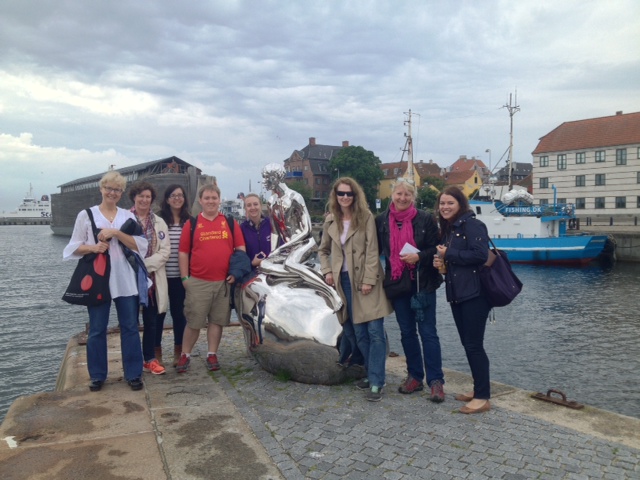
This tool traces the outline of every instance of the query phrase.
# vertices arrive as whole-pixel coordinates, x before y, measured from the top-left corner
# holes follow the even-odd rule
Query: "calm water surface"
[[[497,310],[496,322],[487,327],[486,344],[491,362],[492,379],[532,391],[546,392],[550,387],[563,390],[569,399],[640,418],[640,264],[618,264],[612,270],[604,271],[598,267],[579,269],[521,266],[514,267],[526,287],[512,305]],[[85,309],[65,304],[60,299],[75,266],[75,262],[62,262],[62,251],[69,239],[52,235],[48,226],[0,226],[0,420],[18,396],[53,390],[69,337],[82,330],[88,319]],[[468,367],[442,290],[438,294],[438,328],[442,343],[443,363],[446,368],[468,372]],[[395,318],[389,317],[386,322],[392,350],[402,354]]]

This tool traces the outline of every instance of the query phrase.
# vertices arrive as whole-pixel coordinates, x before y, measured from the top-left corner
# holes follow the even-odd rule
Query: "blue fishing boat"
[[[503,196],[502,200],[486,201],[470,200],[471,207],[479,220],[483,221],[487,227],[491,238],[497,247],[506,252],[510,261],[514,263],[574,265],[579,266],[587,264],[600,256],[606,248],[610,250],[612,246],[608,236],[583,234],[579,230],[579,224],[573,204],[533,205],[533,198],[528,192],[521,190],[513,190]]]

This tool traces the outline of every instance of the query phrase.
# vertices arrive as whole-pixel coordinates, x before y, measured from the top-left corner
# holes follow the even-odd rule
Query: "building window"
[[[586,162],[586,153],[584,152],[578,152],[580,153],[576,153],[576,164],[585,164]]]
[[[320,178],[316,177],[315,179],[315,183],[316,185],[320,185],[321,181],[320,183]]]
[[[596,197],[595,200],[595,208],[598,209],[604,209],[605,207],[605,197]]]
[[[626,197],[615,197],[615,208],[620,209],[626,208]]]
[[[586,176],[584,175],[577,175],[575,178],[575,186],[578,187],[584,187],[586,184]]]
[[[540,178],[539,188],[543,189],[544,188],[548,188],[548,180],[550,180],[546,177],[544,178]]]
[[[304,171],[308,171],[308,167],[306,164],[304,167]]]
[[[595,185],[598,186],[602,186],[606,185],[606,174],[596,174],[595,177]]]
[[[549,200],[547,199],[540,199],[540,206],[547,206],[549,204]]]
[[[557,169],[560,170],[566,170],[567,164],[566,154],[560,154],[558,155],[557,156]]]
[[[638,147],[637,152],[637,158],[640,159],[640,147]]]
[[[595,161],[596,163],[605,162],[605,151],[603,150],[599,151],[596,151],[595,154]]]
[[[617,149],[616,152],[616,165],[626,165],[627,163],[627,150],[628,149],[625,148],[621,149]]]
[[[383,169],[383,175],[386,177],[388,174],[388,169]]]
[[[640,172],[637,172],[637,183],[640,184]]]
[[[578,209],[585,209],[586,202],[584,197],[578,197],[580,198],[576,198],[575,204],[575,208]]]
[[[539,158],[540,166],[541,167],[548,167],[549,163],[549,157],[547,156],[542,156]]]
[[[557,204],[560,205],[565,205],[567,203],[566,198],[557,198]]]
[[[637,208],[640,208],[640,196],[638,196],[637,199]]]

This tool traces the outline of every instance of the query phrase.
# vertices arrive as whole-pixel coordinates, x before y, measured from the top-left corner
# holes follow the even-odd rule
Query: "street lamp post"
[[[486,149],[485,152],[488,153],[489,153],[489,170],[491,174],[491,149]]]
[[[339,167],[338,169],[337,167],[333,170],[337,172],[337,177],[340,178],[340,176]]]

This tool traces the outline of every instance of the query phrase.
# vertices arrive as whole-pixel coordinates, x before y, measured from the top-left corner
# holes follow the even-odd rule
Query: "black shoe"
[[[135,378],[127,381],[128,384],[133,391],[137,391],[142,389],[143,387],[143,383],[141,379],[139,378]]]
[[[90,391],[95,392],[100,391],[104,383],[104,381],[98,380],[91,380],[89,387]]]

